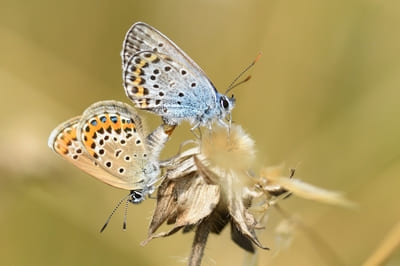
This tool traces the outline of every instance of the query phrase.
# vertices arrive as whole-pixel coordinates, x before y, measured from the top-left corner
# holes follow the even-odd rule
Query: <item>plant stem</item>
[[[204,251],[209,233],[210,232],[209,227],[210,229],[209,224],[207,220],[203,220],[197,227],[192,247],[191,255],[190,256],[188,266],[200,266],[201,264],[202,258],[204,254]]]
[[[388,233],[376,249],[367,260],[367,261],[364,262],[363,266],[383,265],[396,251],[400,246],[400,222],[398,222]]]

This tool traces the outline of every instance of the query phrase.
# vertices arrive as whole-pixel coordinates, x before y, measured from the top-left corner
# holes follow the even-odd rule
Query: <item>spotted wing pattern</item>
[[[81,117],[76,117],[66,121],[53,130],[49,138],[48,144],[50,148],[62,157],[71,163],[92,176],[112,186],[125,189],[129,189],[125,183],[115,176],[110,174],[99,166],[92,156],[86,152],[82,144],[77,137],[77,127]]]
[[[140,118],[132,107],[123,103],[112,101],[102,101],[94,104],[84,111],[83,116],[74,118],[63,123],[52,132],[49,139],[49,146],[57,153],[81,169],[98,179],[110,185],[120,188],[131,190],[145,190],[154,184],[159,174],[158,156],[169,135],[163,131],[163,127],[159,128],[147,137]]]
[[[126,35],[121,55],[123,63],[123,81],[125,90],[128,97],[134,102],[136,107],[150,111],[162,116],[169,122],[173,124],[177,124],[183,119],[188,119],[194,122],[201,122],[206,118],[216,116],[215,112],[217,99],[216,98],[217,91],[200,67],[191,59],[178,47],[164,35],[145,23],[140,22],[133,25]]]
[[[115,176],[131,187],[140,186],[152,181],[158,176],[159,172],[158,164],[152,156],[146,143],[146,135],[140,118],[132,107],[126,104],[110,101],[97,103],[88,108],[83,114],[79,126],[78,138],[81,140],[86,150],[103,169]]]
[[[123,42],[123,47],[121,52],[122,66],[125,69],[130,58],[137,53],[143,51],[154,52],[164,54],[172,58],[186,68],[193,70],[196,76],[202,76],[207,79],[206,75],[202,69],[181,49],[167,37],[156,29],[146,23],[138,22],[131,26],[127,33]]]
[[[125,75],[124,86],[128,96],[135,104],[136,107],[151,111],[162,116],[173,123],[178,123],[180,119],[201,117],[206,109],[216,109],[216,94],[211,90],[206,88],[195,76],[191,69],[187,69],[166,55],[152,52],[140,52],[132,56],[125,71]]]

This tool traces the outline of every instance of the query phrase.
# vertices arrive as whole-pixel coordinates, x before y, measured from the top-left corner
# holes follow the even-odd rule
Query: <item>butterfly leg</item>
[[[153,194],[163,183],[163,182],[167,175],[165,174],[163,175],[153,182],[151,184],[147,193],[148,198],[153,199],[157,199],[157,195],[153,196]],[[172,159],[168,159],[164,165],[165,166],[161,166],[161,162],[160,164],[160,167],[165,167],[172,161]],[[157,183],[159,184],[156,184]]]
[[[178,156],[182,153],[183,147],[191,143],[194,144],[198,144],[198,142],[194,140],[190,140],[192,139],[188,140],[187,140],[181,143],[178,150],[177,156]]]
[[[231,119],[228,120],[228,124],[225,120],[221,119],[216,120],[218,121],[219,125],[220,125],[225,128],[227,129],[227,134],[229,138],[230,135],[231,123]]]
[[[228,129],[230,129],[231,123],[229,119],[229,123],[228,123],[222,119],[219,119],[217,120],[220,125]]]
[[[157,199],[157,197],[155,197],[151,194],[149,194],[148,197],[150,199]]]
[[[196,140],[189,139],[191,140],[187,140],[181,143],[178,149],[178,151],[176,155],[172,156],[172,157],[165,160],[159,162],[159,164],[160,168],[164,168],[175,164],[175,160],[178,158],[179,158],[183,151],[183,147],[187,145],[192,143],[193,144],[197,144],[198,146],[199,142]],[[161,179],[165,178],[163,177],[159,178]]]
[[[209,140],[212,141],[212,134],[214,133],[213,130],[212,126],[212,122],[211,121],[207,123],[207,126],[209,134]]]
[[[144,192],[147,196],[149,198],[153,199],[157,199],[157,197],[153,197],[153,195],[152,195],[156,190],[162,182],[165,177],[165,175],[158,177],[150,183],[145,187]],[[158,182],[161,181],[158,185],[155,184]]]
[[[200,139],[202,138],[202,134],[200,126],[200,122],[197,123],[190,129],[193,134],[194,134],[196,138]],[[198,136],[195,131],[197,129],[199,133],[198,132]]]
[[[201,122],[200,121],[198,122],[189,130],[193,131],[198,128],[200,127]]]

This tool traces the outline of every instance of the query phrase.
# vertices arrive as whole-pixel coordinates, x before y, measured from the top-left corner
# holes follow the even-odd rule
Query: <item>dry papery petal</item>
[[[208,223],[210,232],[219,234],[225,226],[230,222],[232,240],[247,251],[254,252],[253,243],[260,247],[264,248],[258,240],[255,231],[257,224],[256,220],[247,210],[243,197],[243,191],[247,188],[243,185],[249,182],[247,172],[254,160],[253,140],[244,133],[240,126],[233,126],[228,134],[227,128],[218,128],[202,139],[201,144],[197,147],[190,149],[167,161],[162,164],[165,169],[164,179],[158,191],[157,204],[149,230],[149,236],[145,243],[154,238],[168,236],[180,230],[189,231],[204,222]],[[171,230],[157,234],[155,232],[165,222],[173,225]]]
[[[266,191],[270,190],[274,187],[280,187],[285,190],[289,191],[295,195],[303,198],[322,202],[335,205],[339,205],[347,207],[354,207],[357,205],[352,202],[348,200],[344,197],[342,193],[328,190],[316,187],[300,180],[295,178],[287,177],[283,176],[279,174],[279,166],[274,168],[265,168],[261,170],[259,182],[260,182],[262,188]]]
[[[193,172],[181,178],[175,179],[171,179],[165,178],[158,191],[157,204],[149,229],[149,238],[146,242],[154,238],[167,236],[177,231],[183,227],[196,225],[203,219],[209,216],[219,202],[220,195],[219,190],[219,186],[206,183],[201,175]],[[173,228],[169,231],[158,234],[154,234],[156,231],[165,221],[168,224],[173,224]]]

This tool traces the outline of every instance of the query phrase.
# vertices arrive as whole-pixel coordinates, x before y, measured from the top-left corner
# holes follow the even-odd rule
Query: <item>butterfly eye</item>
[[[220,104],[225,110],[228,110],[229,106],[230,105],[228,99],[227,101],[226,97],[221,97]]]
[[[130,196],[131,196],[129,200],[129,202],[136,204],[142,202],[144,200],[142,191],[140,190],[132,190]]]

